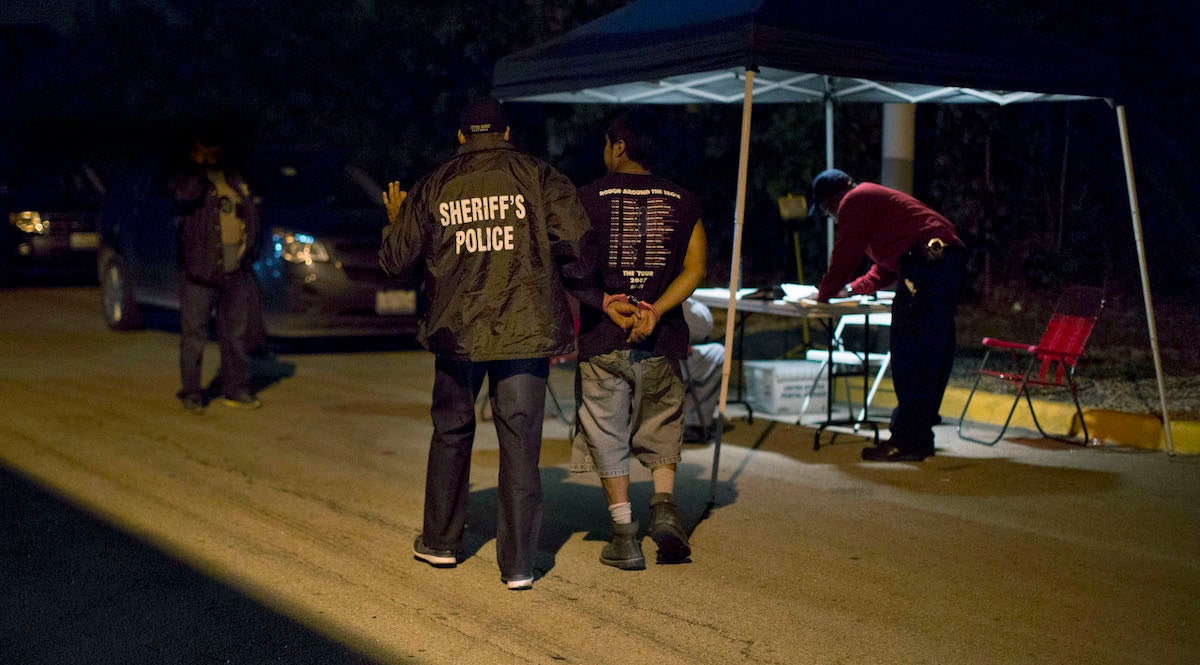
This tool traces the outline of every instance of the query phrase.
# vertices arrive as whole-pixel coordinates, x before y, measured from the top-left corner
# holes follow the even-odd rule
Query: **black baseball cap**
[[[489,133],[503,133],[508,126],[508,121],[504,110],[499,101],[491,97],[482,97],[471,100],[465,107],[460,118],[459,129],[466,135]]]
[[[853,186],[854,180],[846,173],[838,169],[828,169],[818,174],[814,179],[812,185],[812,205],[809,212],[809,216],[819,216],[826,213],[820,205],[833,194]]]

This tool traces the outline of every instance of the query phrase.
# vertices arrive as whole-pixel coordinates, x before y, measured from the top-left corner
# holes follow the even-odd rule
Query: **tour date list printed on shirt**
[[[655,187],[646,189],[612,188],[601,190],[598,195],[608,206],[612,223],[609,229],[610,255],[610,268],[619,270],[632,291],[639,291],[656,272],[667,267],[671,256],[672,238],[678,224],[676,202],[682,198],[679,193],[668,189]]]

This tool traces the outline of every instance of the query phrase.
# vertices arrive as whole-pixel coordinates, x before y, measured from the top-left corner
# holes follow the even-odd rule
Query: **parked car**
[[[378,265],[377,253],[386,219],[380,196],[382,189],[367,173],[345,162],[333,150],[260,148],[250,151],[239,169],[251,188],[262,214],[261,256],[254,267],[262,293],[266,334],[275,337],[297,337],[414,334],[416,330],[416,292],[389,279]],[[179,269],[176,244],[176,212],[168,186],[171,170],[164,159],[136,159],[113,185],[103,207],[98,268],[106,324],[113,329],[130,329],[142,326],[141,308],[147,305],[179,309]]]
[[[0,231],[0,282],[14,279],[35,280],[46,275],[92,278],[99,241],[98,220],[105,189],[103,180],[97,169],[85,162],[40,152],[14,153],[5,151],[0,158],[0,211],[3,221]]]

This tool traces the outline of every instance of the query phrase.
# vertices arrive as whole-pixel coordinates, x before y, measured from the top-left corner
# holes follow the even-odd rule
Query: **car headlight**
[[[324,245],[309,234],[277,228],[271,230],[275,256],[291,263],[308,265],[329,261],[329,254]]]
[[[9,214],[10,223],[23,232],[29,234],[44,235],[49,232],[50,220],[42,218],[38,211],[21,211],[19,212],[13,212]]]

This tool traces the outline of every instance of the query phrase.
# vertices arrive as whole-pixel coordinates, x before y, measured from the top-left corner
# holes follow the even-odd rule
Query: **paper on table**
[[[694,290],[693,295],[700,297],[726,299],[729,297],[729,289],[725,288],[698,288]],[[758,290],[754,288],[743,288],[737,290],[736,297],[739,299]]]
[[[820,303],[813,299],[803,299],[803,304],[811,306],[819,305],[843,307],[857,307],[866,300],[864,296],[853,296],[845,298],[831,298],[828,302]]]
[[[785,295],[783,299],[792,302],[807,298],[811,298],[817,293],[818,289],[816,286],[790,283],[784,283],[780,285]]]
[[[820,303],[813,298],[791,299],[784,299],[801,308],[823,307],[852,308],[857,308],[864,305],[891,305],[891,300],[879,300],[867,295],[858,295],[842,298],[831,298],[827,303]]]

